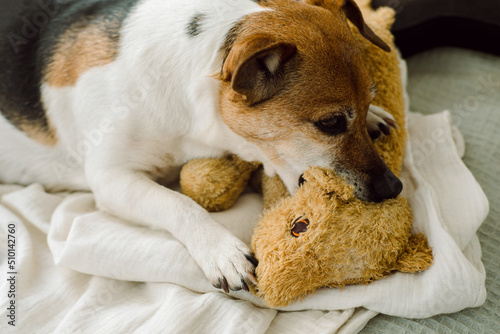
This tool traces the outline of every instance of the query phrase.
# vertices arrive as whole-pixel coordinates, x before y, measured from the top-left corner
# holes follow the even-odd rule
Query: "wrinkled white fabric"
[[[212,287],[185,248],[166,231],[153,231],[97,211],[91,193],[49,194],[37,183],[27,187],[0,185],[0,244],[1,264],[0,332],[39,333],[333,333],[357,333],[377,312],[404,317],[417,318],[452,312],[481,305],[485,299],[485,271],[482,263],[480,246],[475,233],[488,212],[488,201],[472,175],[460,159],[459,152],[463,152],[463,141],[450,124],[449,112],[429,116],[409,114],[409,137],[403,174],[404,194],[409,200],[415,216],[414,229],[426,234],[434,252],[434,263],[427,271],[417,274],[397,273],[366,286],[350,286],[343,289],[319,289],[315,294],[280,311],[265,308],[255,296],[244,292],[235,292],[227,295]],[[249,242],[253,225],[263,207],[259,194],[245,193],[232,209],[212,215],[244,241]],[[6,298],[10,285],[7,281],[7,227],[9,223],[16,225],[16,327],[8,325],[7,310],[11,299]]]

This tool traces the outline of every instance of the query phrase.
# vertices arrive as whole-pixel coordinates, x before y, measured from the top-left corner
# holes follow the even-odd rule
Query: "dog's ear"
[[[344,11],[346,16],[358,29],[362,36],[383,50],[387,52],[391,51],[390,47],[378,36],[375,34],[365,22],[362,15],[361,11],[357,5],[353,0],[345,0],[345,1],[342,7]]]
[[[307,4],[323,7],[330,10],[334,12],[340,12],[345,14],[345,17],[355,25],[363,37],[364,37],[378,47],[387,52],[391,51],[390,47],[378,36],[375,34],[365,22],[362,15],[361,11],[357,5],[354,0],[304,0]]]
[[[276,42],[265,36],[254,36],[234,45],[225,62],[223,67],[222,80],[229,81],[231,86],[232,90],[239,94],[247,103],[252,104],[262,101],[271,97],[279,90],[283,82],[285,75],[285,63],[293,57],[297,50],[295,45],[282,42]]]

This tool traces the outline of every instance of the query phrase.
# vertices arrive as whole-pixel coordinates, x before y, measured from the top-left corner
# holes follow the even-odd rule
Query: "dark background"
[[[372,5],[376,8],[383,5],[392,7],[397,11],[396,21],[392,29],[395,36],[396,43],[405,58],[419,52],[438,46],[453,46],[474,49],[500,55],[500,0],[494,0],[373,0]]]

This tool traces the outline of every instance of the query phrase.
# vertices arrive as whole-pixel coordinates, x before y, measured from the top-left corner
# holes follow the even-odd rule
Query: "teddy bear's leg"
[[[432,250],[428,243],[427,239],[423,233],[419,233],[414,235],[411,235],[407,246],[403,253],[399,257],[394,269],[402,272],[411,273],[417,272],[425,270],[430,267],[433,261],[433,257]]]
[[[212,212],[225,210],[231,207],[245,188],[251,175],[258,167],[260,163],[252,162],[246,162],[233,155],[222,158],[214,158],[196,159],[189,162],[184,165],[181,171],[180,180],[181,187],[184,194],[190,197],[207,210]]]

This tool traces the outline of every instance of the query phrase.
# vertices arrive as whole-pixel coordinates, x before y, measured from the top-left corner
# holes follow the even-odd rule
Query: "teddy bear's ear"
[[[403,253],[400,256],[397,261],[395,270],[407,273],[412,273],[427,270],[433,262],[433,257],[432,250],[428,243],[427,239],[424,234],[420,233],[413,235],[411,235],[407,246]]]
[[[395,15],[396,13],[394,9],[390,7],[379,7],[375,12],[376,19],[380,26],[380,27],[384,27],[386,30],[390,30],[395,20]]]

